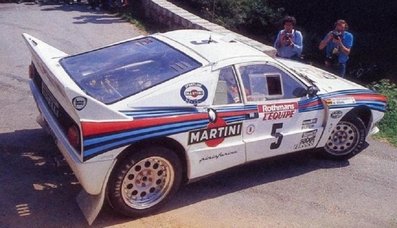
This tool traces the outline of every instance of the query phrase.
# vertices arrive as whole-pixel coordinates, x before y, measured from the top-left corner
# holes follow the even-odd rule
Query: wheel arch
[[[356,116],[360,118],[363,121],[366,128],[366,134],[369,131],[373,118],[372,114],[371,109],[365,106],[358,106],[353,109],[346,114],[345,117],[348,116]]]
[[[161,146],[171,150],[174,151],[180,160],[182,167],[182,180],[185,184],[188,180],[188,164],[187,160],[186,151],[184,147],[177,141],[171,138],[167,137],[162,137],[160,138],[154,138],[137,142],[132,144],[126,148],[119,154],[117,156],[117,161],[116,165],[122,161],[126,157],[138,149],[151,146]]]

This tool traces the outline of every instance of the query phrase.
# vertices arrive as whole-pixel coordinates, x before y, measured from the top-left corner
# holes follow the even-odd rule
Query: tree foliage
[[[376,64],[378,71],[366,76],[371,78],[366,78],[367,81],[378,80],[385,77],[385,72],[389,78],[393,79],[394,73],[397,69],[397,65],[393,63],[397,60],[397,39],[395,35],[397,31],[397,1],[387,1],[359,0],[355,1],[335,0],[330,1],[318,0],[307,1],[303,0],[273,0],[271,3],[272,7],[281,7],[285,8],[285,14],[294,15],[297,19],[299,28],[303,29],[305,44],[305,54],[314,59],[319,59],[323,53],[319,52],[317,49],[318,44],[325,34],[333,28],[334,22],[338,19],[345,19],[349,24],[349,29],[353,34],[355,39],[349,63],[350,69],[366,66],[372,68]]]
[[[361,80],[371,81],[380,79],[386,76],[393,80],[394,73],[397,69],[397,41],[397,1],[387,1],[359,0],[355,1],[335,0],[330,1],[318,0],[309,1],[305,0],[172,0],[184,4],[188,4],[202,16],[209,20],[269,44],[273,43],[278,30],[282,27],[280,21],[283,16],[288,15],[296,16],[297,22],[297,28],[302,31],[304,38],[304,54],[307,60],[322,63],[324,53],[318,50],[318,44],[327,32],[333,29],[334,22],[338,19],[344,19],[348,21],[350,29],[355,38],[348,69],[355,71],[362,70],[357,68],[368,68],[363,70],[368,73]]]
[[[380,137],[385,138],[394,145],[397,146],[397,85],[385,79],[371,85],[370,88],[379,92],[387,96],[388,102],[388,110],[379,125],[381,130],[379,134]]]
[[[279,19],[281,18],[283,10],[281,7],[272,7],[267,0],[189,0],[185,1],[181,0],[174,0],[174,2],[178,2],[184,4],[188,4],[195,10],[200,12],[202,17],[233,30],[242,32],[249,36],[250,35],[260,35],[272,33],[276,28],[274,27]]]

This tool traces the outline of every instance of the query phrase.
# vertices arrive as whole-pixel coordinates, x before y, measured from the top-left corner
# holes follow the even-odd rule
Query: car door
[[[246,146],[247,161],[250,161],[279,155],[291,152],[315,147],[323,131],[324,114],[322,110],[316,110],[304,109],[306,103],[320,101],[298,92],[307,90],[307,86],[282,67],[278,65],[270,63],[251,63],[247,64],[236,65],[236,69],[243,88],[242,92],[244,101],[248,105],[257,105],[259,118],[253,119],[247,119],[244,123],[243,141],[245,142]]]
[[[191,178],[202,176],[208,174],[241,164],[246,162],[245,144],[242,137],[243,127],[243,123],[250,115],[254,116],[257,111],[257,105],[248,106],[244,104],[240,86],[237,80],[236,72],[232,66],[213,71],[213,76],[218,79],[216,85],[209,90],[215,90],[213,104],[207,107],[203,107],[202,111],[208,114],[209,124],[204,128],[189,132],[188,140],[190,161],[191,174]]]

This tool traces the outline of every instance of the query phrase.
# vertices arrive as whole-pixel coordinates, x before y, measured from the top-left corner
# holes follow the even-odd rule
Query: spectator
[[[88,2],[89,6],[88,9],[91,9],[100,10],[99,3],[100,5],[100,0],[88,0]]]
[[[274,46],[277,50],[277,56],[284,58],[299,60],[303,49],[303,37],[300,31],[297,31],[294,27],[296,23],[296,19],[290,16],[286,16],[283,20],[283,25],[284,29],[279,32],[275,41]]]
[[[346,66],[353,43],[353,35],[347,31],[348,29],[348,25],[346,21],[341,19],[336,21],[334,30],[329,32],[325,37],[319,44],[319,49],[322,50],[325,48],[326,56],[325,65],[328,67],[333,67],[334,65],[338,65],[338,75],[345,78],[346,70]]]

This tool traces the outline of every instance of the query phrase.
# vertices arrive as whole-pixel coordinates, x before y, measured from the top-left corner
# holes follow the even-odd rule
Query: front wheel
[[[177,155],[172,151],[166,148],[160,147],[151,147],[149,148],[144,148],[129,155],[115,167],[110,178],[108,186],[108,199],[110,204],[117,212],[130,217],[144,216],[152,213],[161,207],[178,189],[182,179],[182,173],[180,161]]]
[[[351,158],[362,150],[365,143],[366,131],[365,125],[361,119],[357,117],[351,116],[347,116],[342,119],[336,126],[333,130],[324,148],[324,155],[329,158],[340,160]]]

